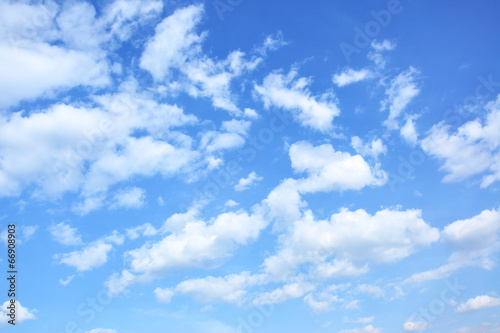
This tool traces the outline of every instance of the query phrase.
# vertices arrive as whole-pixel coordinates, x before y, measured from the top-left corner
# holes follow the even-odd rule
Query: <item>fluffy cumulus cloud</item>
[[[105,217],[122,214],[121,228],[87,241],[88,229],[65,216],[52,219],[44,234],[36,233],[38,225],[19,225],[19,240],[32,243],[47,235],[62,250],[50,257],[56,268],[72,271],[57,275],[61,290],[69,290],[71,281],[104,269],[107,297],[150,293],[160,303],[189,299],[203,304],[200,318],[183,310],[173,315],[190,323],[180,328],[197,331],[234,332],[228,325],[208,318],[208,312],[221,310],[211,305],[223,303],[262,310],[289,301],[315,314],[331,311],[354,311],[336,331],[340,333],[382,333],[368,307],[404,299],[414,284],[447,277],[465,266],[493,270],[500,247],[500,208],[485,207],[437,229],[428,222],[436,217],[406,203],[399,207],[400,195],[384,190],[395,150],[418,147],[441,163],[445,183],[479,178],[478,191],[489,191],[500,178],[500,94],[494,101],[477,103],[486,112],[480,117],[456,127],[441,123],[429,125],[430,131],[422,132],[426,119],[409,110],[422,89],[420,70],[401,62],[397,71],[385,67],[390,63],[385,53],[396,48],[395,41],[365,41],[365,63],[324,74],[319,80],[300,74],[297,62],[287,71],[266,63],[270,53],[288,45],[281,32],[247,39],[247,49],[218,47],[219,32],[206,30],[212,23],[208,6],[156,0],[72,1],[0,1],[0,199],[18,201],[12,209],[23,210],[29,197],[49,214],[60,214],[49,204],[64,206],[64,214],[84,215],[102,208]],[[264,131],[255,132],[272,116],[269,111],[285,113],[299,125],[287,129],[254,164],[242,163],[242,172],[227,182],[229,192],[210,199],[197,197],[200,180],[216,179],[211,172],[225,171],[228,157],[240,163],[245,145],[262,139]],[[343,92],[364,85],[372,86],[367,99],[360,98],[346,108],[379,108],[385,120],[378,130],[350,122],[358,113],[339,118],[341,103],[333,89]],[[457,318],[469,312],[500,307],[500,299],[492,288],[472,294],[478,296],[448,303]],[[403,281],[403,261],[434,245],[449,256],[442,261],[436,255],[430,268],[423,252],[412,265],[417,272]],[[432,325],[418,317],[396,321],[404,331],[421,331]],[[17,321],[34,320],[38,310],[26,308],[17,302]],[[498,325],[485,323],[458,331],[497,330]],[[86,327],[86,333],[117,333],[117,329]],[[137,209],[158,209],[133,223]],[[7,325],[7,301],[0,307],[0,325]],[[192,200],[189,210],[175,211],[176,204]],[[271,165],[268,156],[277,156],[276,170],[261,170]],[[247,193],[267,189],[263,196],[253,200]],[[379,24],[386,10],[370,13]],[[372,200],[385,195],[382,207]],[[131,289],[141,283],[155,287]],[[349,130],[355,125],[364,138]],[[166,314],[153,309],[146,315]],[[7,240],[7,231],[1,231],[2,242]],[[168,210],[163,223],[156,222]],[[281,164],[280,155],[290,160]],[[0,221],[12,218],[2,214]],[[91,217],[77,216],[83,222]],[[301,63],[316,63],[316,58]]]
[[[280,220],[292,222],[300,218],[300,208],[306,205],[301,196],[307,193],[354,190],[359,190],[367,186],[381,186],[387,181],[387,174],[379,168],[379,164],[369,165],[361,155],[352,155],[348,153],[337,151],[330,144],[325,144],[315,147],[307,141],[301,141],[290,145],[289,154],[293,170],[300,175],[305,173],[306,177],[297,179],[288,178],[270,192],[264,202],[269,209],[271,216]]]
[[[293,224],[286,236],[281,237],[281,244],[279,252],[267,258],[264,263],[264,267],[267,273],[280,279],[294,274],[295,268],[306,263],[313,266],[309,271],[312,277],[322,279],[327,279],[339,277],[356,276],[367,272],[368,265],[379,263],[388,263],[400,260],[409,256],[430,245],[439,239],[439,231],[426,223],[422,218],[419,210],[396,211],[392,210],[381,210],[372,215],[363,210],[351,211],[344,209],[338,213],[333,214],[329,220],[315,220],[310,212],[306,212],[303,218]],[[364,286],[362,291],[371,292],[379,296],[382,292],[374,287]]]
[[[424,151],[430,155],[437,158],[443,162],[441,169],[447,173],[443,179],[446,182],[454,182],[463,180],[476,175],[483,175],[480,186],[484,189],[500,179],[500,130],[500,94],[495,101],[490,102],[485,106],[486,116],[482,119],[475,119],[464,124],[454,131],[450,127],[443,122],[433,126],[426,137],[423,139],[421,144]]]
[[[4,93],[0,99],[0,107],[9,107],[23,100],[54,96],[58,91],[82,85],[94,88],[101,88],[109,85],[111,66],[104,49],[116,43],[129,39],[133,34],[135,28],[149,21],[161,12],[163,7],[161,1],[115,1],[106,6],[99,15],[91,4],[84,2],[75,2],[60,4],[50,1],[29,4],[25,2],[1,2],[0,7],[0,35],[4,37],[0,39],[0,61],[2,65],[0,72],[0,87]],[[95,38],[86,38],[89,34]]]
[[[108,253],[113,249],[112,245],[102,242],[97,242],[84,248],[83,250],[66,253],[61,256],[55,256],[56,259],[59,259],[59,264],[64,264],[75,267],[79,271],[84,271],[91,270],[102,265],[107,262],[108,257]]]
[[[254,89],[257,95],[261,98],[264,103],[265,108],[275,107],[289,111],[298,122],[302,125],[323,132],[333,129],[332,120],[341,113],[337,106],[336,98],[330,93],[325,93],[320,96],[312,96],[308,87],[312,82],[310,78],[302,77],[298,77],[298,71],[293,69],[286,75],[279,72],[274,72],[268,75],[264,80],[262,85],[255,84]]]
[[[35,309],[30,309],[22,306],[20,302],[16,300],[15,305],[16,309],[15,318],[15,323],[20,324],[27,320],[32,320],[36,319],[35,315],[36,311]],[[11,304],[10,300],[4,302],[0,308],[0,326],[7,325],[10,318],[8,315],[11,312],[8,308]]]
[[[68,253],[54,255],[54,259],[58,260],[58,263],[73,267],[79,272],[88,271],[101,266],[107,262],[109,253],[114,249],[113,244],[119,245],[123,244],[124,236],[115,231],[109,235],[98,239],[86,245],[80,250],[73,251]]]
[[[74,246],[83,244],[81,237],[78,233],[77,229],[70,226],[62,222],[55,225],[50,226],[48,229],[52,236],[54,240],[64,245],[72,245]]]
[[[496,307],[500,306],[500,298],[488,296],[489,295],[481,295],[474,298],[469,299],[464,303],[458,305],[455,311],[460,313],[467,312]]]
[[[143,280],[162,276],[175,269],[193,267],[201,267],[209,263],[214,264],[230,255],[233,250],[241,245],[245,245],[257,238],[261,230],[267,226],[267,222],[258,212],[251,214],[241,211],[221,214],[210,221],[206,222],[197,218],[197,213],[190,211],[184,214],[177,214],[168,219],[161,230],[169,235],[156,242],[150,242],[141,247],[127,252],[126,259],[130,266],[130,270],[124,270],[121,275],[115,274],[106,282],[111,294],[123,292],[129,284]]]
[[[301,216],[300,209],[307,204],[302,200],[302,195],[308,193],[351,190],[359,190],[368,185],[378,186],[383,185],[387,178],[385,172],[379,169],[378,165],[371,166],[359,155],[352,156],[348,153],[335,151],[331,145],[326,144],[315,147],[305,140],[294,144],[289,148],[289,153],[293,170],[300,174],[307,174],[304,178],[295,179],[289,178],[282,181],[277,187],[272,190],[264,201],[264,205],[268,208],[270,216],[278,221],[291,222],[295,221]]]
[[[81,199],[72,206],[76,213],[85,214],[108,205],[114,208],[141,208],[144,197],[137,190],[111,195],[107,192],[111,186],[138,176],[150,177],[156,175],[171,176],[180,172],[187,173],[203,165],[201,154],[207,154],[206,161],[218,161],[206,166],[213,169],[223,161],[210,155],[229,149],[240,147],[245,143],[250,121],[233,119],[223,122],[219,131],[204,131],[199,138],[192,138],[179,128],[198,124],[198,118],[187,114],[178,106],[158,102],[158,96],[150,90],[146,92],[134,78],[125,77],[115,92],[104,93],[93,89],[86,103],[71,104],[67,100],[28,112],[1,113],[0,118],[0,196],[18,196],[28,187],[33,197],[58,199],[68,192],[78,193]],[[4,66],[0,86],[4,85],[4,106],[13,105],[22,100],[44,96],[56,96],[57,92],[81,85],[100,87],[108,84],[110,75],[122,75],[122,66],[110,59],[114,51],[163,10],[162,1],[114,1],[98,11],[89,3],[81,2],[61,5],[51,2],[35,5],[2,3],[1,31],[12,40],[1,39],[0,48],[8,48],[7,52],[0,52]],[[214,106],[251,119],[257,118],[258,114],[252,109],[238,110],[231,88],[232,80],[254,69],[262,60],[262,56],[248,55],[238,50],[230,52],[225,59],[212,59],[203,53],[201,47],[205,34],[195,32],[205,13],[202,5],[180,8],[158,24],[155,35],[146,42],[139,66],[152,73],[157,82],[157,92],[174,96],[182,90],[193,97],[209,98]],[[266,38],[263,48],[273,50],[285,44],[278,36]],[[26,52],[37,53],[32,56],[40,65],[33,69]],[[27,35],[23,35],[24,27],[30,20],[40,25],[29,27]],[[98,37],[94,39],[84,38],[88,33]],[[12,31],[19,31],[11,36]]]
[[[197,5],[180,9],[170,16],[164,19],[156,28],[155,36],[147,42],[140,61],[140,66],[144,69],[148,70],[156,80],[162,80],[169,76],[170,69],[178,68],[184,64],[190,55],[192,57],[200,46],[205,34],[198,35],[195,30],[196,26],[200,23],[204,10],[203,6]]]
[[[15,113],[5,116],[0,116],[0,155],[4,162],[0,167],[0,183],[2,187],[0,195],[18,195],[26,187],[34,185],[34,195],[45,197],[58,197],[68,191],[79,192],[87,199],[93,199],[94,206],[84,205],[76,209],[84,213],[100,205],[104,198],[98,197],[106,192],[109,186],[135,175],[151,176],[155,174],[172,175],[197,157],[197,153],[191,150],[190,143],[180,144],[168,138],[173,128],[192,123],[197,118],[185,115],[179,107],[156,103],[143,94],[131,93],[121,93],[114,95],[105,95],[96,97],[100,107],[75,107],[70,105],[60,104],[51,107],[47,110],[30,114]],[[138,130],[145,130],[149,135],[138,138],[132,135]]]
[[[371,166],[359,155],[351,155],[345,152],[337,151],[330,144],[325,144],[315,147],[306,141],[302,141],[293,144],[290,148],[289,153],[291,161],[291,165],[295,172],[300,173],[304,173],[308,176],[299,180],[297,186],[300,192],[305,193],[323,191],[342,190],[359,190],[366,186],[373,185],[377,186],[384,184],[386,180],[386,174],[376,166]],[[375,143],[375,154],[384,149],[377,143]]]
[[[442,233],[443,239],[454,251],[450,256],[447,263],[438,268],[415,274],[406,280],[406,282],[422,282],[428,280],[440,279],[465,266],[478,266],[487,269],[491,269],[494,265],[494,260],[493,255],[500,250],[500,210],[484,210],[479,214],[468,219],[460,220],[454,222],[446,226]]]

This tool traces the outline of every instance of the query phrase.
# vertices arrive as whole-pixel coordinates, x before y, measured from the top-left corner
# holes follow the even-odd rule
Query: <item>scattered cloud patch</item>
[[[464,303],[458,305],[455,311],[461,313],[473,311],[500,306],[500,298],[493,297],[486,295],[481,295],[474,298],[469,299]]]
[[[302,126],[309,127],[318,131],[325,132],[333,128],[332,120],[341,113],[337,106],[336,98],[330,93],[325,93],[318,97],[312,96],[308,87],[312,82],[311,78],[299,77],[297,70],[293,69],[286,75],[276,72],[269,74],[264,80],[262,85],[255,84],[254,88],[255,92],[262,100],[266,109],[273,107],[283,109],[291,113],[296,121],[298,121]]]
[[[234,189],[237,191],[243,191],[255,186],[255,183],[261,181],[263,178],[259,176],[254,172],[251,172],[248,176],[247,178],[241,178],[235,186]]]
[[[335,74],[333,77],[333,81],[337,86],[341,87],[365,80],[373,77],[373,73],[367,69],[355,70],[351,68],[347,68],[339,74]]]

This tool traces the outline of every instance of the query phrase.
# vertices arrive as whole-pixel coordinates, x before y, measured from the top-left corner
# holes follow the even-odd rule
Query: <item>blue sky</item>
[[[17,328],[7,324],[8,284],[4,278],[0,330],[22,332],[133,333],[137,332],[220,333],[283,332],[500,332],[500,299],[498,257],[500,249],[500,47],[500,5],[494,1],[427,2],[423,1],[318,2],[241,0],[195,1],[120,0],[112,1],[0,1],[0,176],[1,266],[7,271],[7,224],[17,225]]]

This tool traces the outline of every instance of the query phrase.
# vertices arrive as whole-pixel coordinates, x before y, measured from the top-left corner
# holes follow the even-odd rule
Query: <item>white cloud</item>
[[[359,190],[366,186],[379,186],[384,184],[387,179],[386,173],[379,169],[378,163],[372,167],[359,155],[352,156],[348,153],[337,151],[329,144],[325,144],[315,147],[305,140],[291,145],[289,152],[293,170],[298,173],[306,173],[307,177],[298,179],[286,179],[269,193],[268,197],[264,200],[264,204],[268,207],[270,216],[275,219],[275,228],[279,228],[280,222],[293,223],[301,216],[300,208],[306,206],[300,195],[308,193],[351,190]]]
[[[254,172],[254,171],[249,174],[247,178],[242,178],[237,182],[239,183],[234,186],[235,191],[243,191],[248,189],[254,186],[256,182],[260,181],[264,178],[259,176]]]
[[[337,86],[341,87],[364,80],[369,79],[373,77],[373,73],[367,69],[355,70],[351,68],[347,68],[339,74],[335,74],[333,77],[333,81]]]
[[[461,304],[457,307],[455,311],[460,313],[473,311],[500,306],[500,298],[497,298],[486,295],[481,295],[474,298],[472,298]]]
[[[404,126],[400,128],[400,133],[404,140],[412,145],[416,145],[418,140],[418,134],[415,128],[415,125],[413,121],[414,119],[411,117],[409,117],[406,122]]]
[[[199,35],[194,31],[196,26],[200,23],[204,10],[203,5],[191,6],[176,10],[173,14],[164,19],[156,28],[155,36],[147,42],[140,61],[141,68],[148,70],[157,81],[168,78],[170,70],[182,66],[190,56],[195,55],[206,34]]]
[[[176,214],[167,220],[162,230],[163,233],[168,232],[170,233],[160,241],[147,243],[142,247],[126,252],[125,256],[127,262],[130,266],[130,270],[124,270],[122,276],[118,275],[112,276],[107,283],[110,293],[117,293],[125,290],[127,286],[140,280],[160,277],[174,269],[193,267],[202,267],[207,263],[214,264],[229,256],[234,249],[256,239],[260,231],[267,226],[267,222],[258,214],[248,214],[243,211],[224,213],[207,222],[202,221],[197,218],[197,213],[193,211],[183,214]]]
[[[31,310],[27,308],[22,306],[20,302],[16,300],[14,304],[15,304],[15,312],[16,310],[15,323],[20,324],[26,320],[31,320],[36,319],[35,314],[36,310],[32,309]],[[11,313],[8,308],[11,304],[10,300],[6,300],[0,308],[0,325],[6,325],[11,318],[7,314]]]
[[[74,267],[80,272],[91,270],[102,265],[107,262],[108,257],[108,253],[112,250],[113,246],[102,241],[97,241],[90,244],[83,249],[83,250],[67,253],[60,255],[55,255],[54,258],[59,260],[59,263]]]
[[[226,200],[225,206],[228,207],[234,207],[238,205],[238,203],[231,199],[227,201]]]
[[[249,108],[245,108],[244,111],[244,116],[251,119],[258,119],[260,117],[258,113],[254,110]]]
[[[3,65],[0,71],[0,88],[5,92],[0,99],[0,106],[5,107],[17,104],[21,100],[32,99],[42,96],[54,97],[59,91],[81,85],[100,88],[110,83],[109,74],[110,68],[105,49],[114,49],[123,41],[129,39],[136,32],[138,27],[153,18],[162,11],[162,1],[125,1],[119,0],[111,3],[101,10],[99,16],[92,4],[85,2],[70,2],[59,5],[52,1],[36,4],[2,2],[0,6],[0,60]],[[95,38],[84,38],[91,35]]]
[[[68,225],[63,222],[56,225],[51,225],[48,229],[51,234],[52,238],[56,241],[64,245],[73,245],[75,246],[83,244],[81,237],[78,233],[77,229],[72,227]]]
[[[233,120],[222,122],[221,129],[227,132],[231,133],[235,133],[239,134],[243,136],[246,136],[248,131],[251,124],[251,122],[243,120],[231,119]]]
[[[108,294],[113,296],[117,295],[121,293],[127,292],[127,289],[131,284],[136,283],[142,280],[136,276],[129,271],[125,269],[120,274],[116,273],[111,276],[104,284],[108,290]]]
[[[498,247],[500,239],[499,235],[500,227],[500,210],[484,210],[479,214],[469,219],[459,220],[448,225],[444,228],[443,235],[448,242],[454,246],[467,251],[479,250]]]
[[[421,321],[408,321],[403,324],[404,331],[415,331],[424,330],[428,327],[427,322]]]
[[[171,299],[174,295],[175,294],[173,290],[171,289],[166,288],[164,289],[160,288],[156,288],[154,291],[156,298],[158,302],[166,303],[170,303]]]
[[[157,234],[158,230],[153,227],[150,223],[145,223],[145,224],[138,226],[134,228],[130,228],[126,230],[126,236],[133,240],[138,238],[140,236],[153,236]]]
[[[421,211],[417,210],[400,211],[387,209],[379,211],[372,215],[361,209],[353,212],[344,208],[339,213],[333,214],[329,220],[316,220],[310,211],[306,211],[303,216],[298,212],[297,219],[288,221],[287,232],[279,237],[279,251],[275,254],[267,257],[262,265],[265,273],[272,279],[279,280],[285,280],[294,275],[296,267],[303,267],[309,265],[306,271],[310,277],[317,280],[357,276],[368,272],[370,264],[390,263],[407,257],[430,245],[439,239],[439,231],[429,226],[421,217]]]
[[[273,35],[268,35],[261,46],[257,48],[257,52],[264,56],[266,55],[268,51],[274,51],[280,48],[289,44],[289,42],[285,41],[283,35],[281,31],[280,31]]]
[[[377,159],[380,154],[386,154],[388,148],[385,146],[380,138],[374,139],[369,143],[364,144],[362,139],[357,136],[353,136],[351,139],[351,145],[355,150],[359,154],[363,156],[370,156]]]
[[[304,302],[315,312],[320,313],[318,312],[331,311],[333,308],[333,304],[342,302],[343,300],[336,295],[334,295],[327,289],[315,295],[313,294],[309,294],[304,298]]]
[[[433,126],[426,138],[423,139],[421,145],[423,150],[427,153],[439,159],[444,161],[440,169],[448,173],[443,179],[444,182],[454,182],[463,180],[475,175],[486,173],[483,177],[481,183],[481,187],[485,188],[500,179],[500,135],[498,129],[500,126],[500,94],[496,100],[487,104],[485,108],[487,112],[484,122],[478,119],[468,122],[459,127],[456,131],[452,132],[451,127],[443,122]]]
[[[452,332],[455,333],[499,333],[500,331],[500,325],[497,323],[484,322],[479,325],[475,326],[462,327]]]
[[[376,328],[371,325],[366,326],[361,328],[349,329],[345,329],[338,332],[340,333],[381,333],[384,331],[380,328]]]
[[[68,285],[73,279],[74,277],[74,275],[69,275],[71,276],[68,276],[65,280],[61,279],[59,281],[60,284],[64,286]]]
[[[194,98],[203,97],[210,98],[214,107],[226,110],[234,114],[240,114],[241,112],[235,103],[230,87],[232,80],[247,71],[253,71],[263,58],[253,57],[248,60],[244,58],[245,54],[239,50],[230,52],[225,60],[215,60],[202,54],[202,45],[207,33],[196,34],[196,28],[200,23],[204,14],[204,9],[202,5],[192,5],[181,9],[176,10],[173,14],[166,18],[157,26],[155,35],[148,41],[141,57],[140,65],[143,69],[148,70],[156,81],[167,82],[166,90],[175,94],[180,91],[184,91]]]
[[[309,292],[315,289],[315,285],[304,281],[300,280],[298,281],[289,283],[285,285],[270,292],[266,292],[261,294],[256,297],[252,303],[255,305],[270,304],[274,304],[283,302],[292,299],[300,297]]]
[[[183,75],[180,79],[181,88],[187,92],[191,97],[203,97],[211,99],[213,107],[226,110],[235,115],[241,115],[241,111],[234,102],[236,98],[231,91],[231,81],[245,73],[253,71],[263,59],[256,56],[245,60],[245,52],[237,51],[230,52],[226,59],[220,60],[214,60],[205,56],[200,56],[184,64],[180,69]]]
[[[28,241],[31,239],[38,229],[38,226],[30,226],[22,225],[19,227],[20,231],[16,236],[17,242],[20,244]],[[8,234],[7,227],[0,232],[0,242],[7,244],[8,244]],[[3,216],[4,219],[7,216]]]
[[[371,44],[371,46],[374,50],[378,52],[389,51],[394,50],[396,46],[396,43],[388,40],[384,40],[381,42],[380,43],[375,40],[373,40]]]
[[[211,153],[223,150],[229,150],[237,148],[243,146],[246,140],[240,135],[236,133],[223,133],[215,131],[209,131],[204,133],[203,132],[200,142],[201,149],[205,150],[209,153]]]
[[[157,137],[167,135],[170,128],[192,123],[197,118],[185,115],[179,107],[156,103],[146,95],[133,92],[100,96],[96,99],[102,108],[88,108],[59,104],[42,111],[26,115],[15,113],[0,117],[0,156],[4,162],[0,168],[0,195],[5,196],[19,195],[24,188],[34,185],[33,195],[45,198],[56,198],[69,191],[78,191],[83,195],[82,213],[102,206],[106,199],[102,194],[109,186],[137,175],[151,176],[157,174],[170,175],[175,173],[198,157],[198,153],[191,151],[189,144],[173,145]],[[138,138],[132,136],[136,130],[145,130],[149,135]]]
[[[360,308],[359,304],[359,300],[353,300],[343,306],[344,309],[349,310],[359,310]]]
[[[292,167],[297,172],[303,172],[307,173],[307,177],[298,181],[297,188],[304,193],[322,191],[341,190],[359,190],[364,187],[370,185],[381,185],[385,183],[386,179],[385,173],[375,168],[371,168],[368,164],[361,156],[357,155],[353,156],[348,153],[337,151],[329,144],[325,144],[315,147],[306,141],[303,141],[292,144],[289,151]]]
[[[238,274],[231,274],[224,277],[213,277],[209,276],[204,278],[186,280],[178,284],[174,289],[175,293],[194,296],[199,302],[223,302],[237,304],[242,304],[247,293],[246,288],[257,283],[262,279],[258,276],[253,276],[248,272],[242,272]],[[162,293],[164,291],[159,289],[158,293]]]
[[[389,114],[388,118],[383,124],[390,129],[397,129],[399,126],[397,119],[407,106],[420,92],[415,81],[420,73],[416,68],[411,67],[406,71],[401,73],[391,80],[390,87],[386,89],[386,93],[387,97],[381,103],[381,112],[389,108]]]
[[[387,40],[383,40],[382,42],[378,42],[374,39],[371,44],[371,48],[372,50],[368,53],[367,58],[375,63],[376,66],[379,70],[384,68],[386,64],[386,60],[382,54],[382,52],[387,51],[391,51],[395,49],[397,45],[395,44],[397,43]]]
[[[115,194],[109,209],[128,208],[142,208],[145,204],[145,192],[142,188],[133,187],[131,188],[125,189]]]
[[[264,80],[262,86],[255,84],[254,89],[258,96],[263,100],[265,108],[275,107],[284,109],[292,113],[293,117],[303,126],[309,127],[324,132],[331,130],[333,126],[332,123],[333,119],[340,114],[335,97],[330,93],[326,93],[318,97],[312,96],[308,88],[312,81],[310,78],[298,77],[298,72],[292,69],[286,76],[277,72],[270,73]]]
[[[111,34],[121,40],[129,40],[137,28],[137,26],[150,19],[155,17],[163,11],[163,2],[160,0],[115,0],[106,7],[103,12],[103,20],[109,28]]]
[[[21,228],[22,237],[22,241],[25,242],[31,239],[31,237],[35,234],[38,229],[38,226],[30,226],[22,225]]]
[[[97,54],[76,50],[68,49],[41,41],[23,40],[21,45],[0,40],[0,61],[3,65],[0,69],[0,88],[4,92],[0,98],[0,107],[7,107],[17,104],[20,100],[31,99],[44,95],[50,95],[61,89],[66,89],[81,85],[100,87],[106,86],[109,82],[107,62]],[[5,14],[10,15],[9,11]]]
[[[438,268],[414,274],[409,278],[405,280],[406,283],[411,282],[422,282],[428,280],[440,279],[447,276],[452,272],[466,266],[479,266],[485,269],[491,269],[494,265],[492,255],[500,249],[500,210],[485,210],[472,218],[456,221],[446,226],[442,233],[443,239],[451,248],[455,250],[449,258],[447,263]]]
[[[421,211],[417,210],[398,211],[386,210],[379,211],[372,215],[361,209],[353,212],[343,208],[339,213],[333,214],[329,220],[315,220],[311,212],[307,211],[301,219],[291,225],[288,232],[280,237],[280,250],[275,254],[265,259],[263,267],[267,274],[276,279],[281,280],[294,275],[295,268],[305,264],[312,265],[308,270],[309,275],[315,279],[326,279],[359,275],[368,272],[368,264],[388,263],[400,260],[407,257],[438,240],[440,231],[429,226],[421,217]]]

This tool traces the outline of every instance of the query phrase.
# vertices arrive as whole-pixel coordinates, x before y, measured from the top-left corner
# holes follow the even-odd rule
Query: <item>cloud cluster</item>
[[[495,101],[491,101],[485,107],[486,115],[483,119],[475,119],[464,124],[454,131],[450,127],[443,122],[433,126],[426,137],[422,140],[421,145],[423,150],[430,155],[444,162],[440,168],[448,174],[443,179],[444,182],[454,182],[463,180],[473,176],[483,174],[480,187],[485,188],[489,186],[500,179],[500,133],[498,129],[500,128],[500,94]]]

